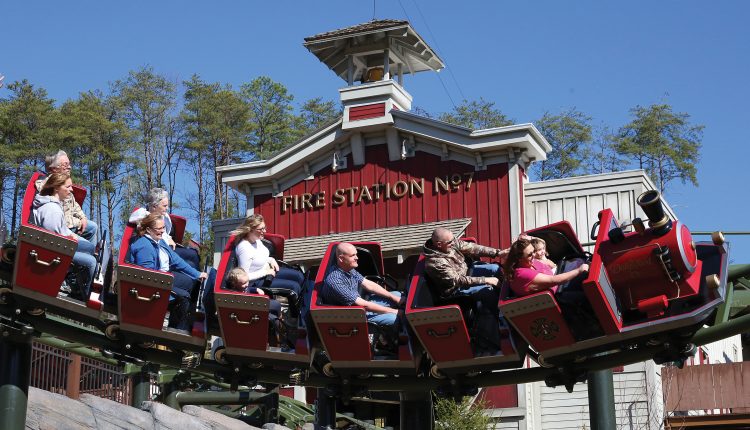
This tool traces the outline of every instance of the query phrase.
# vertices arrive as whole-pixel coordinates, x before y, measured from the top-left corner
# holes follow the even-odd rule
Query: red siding
[[[506,164],[491,165],[485,171],[475,171],[473,166],[453,161],[442,161],[439,156],[418,152],[415,156],[405,160],[389,161],[386,145],[366,147],[366,164],[333,172],[328,168],[315,173],[315,180],[302,181],[283,191],[283,196],[300,196],[305,193],[315,194],[325,191],[325,206],[306,210],[290,208],[282,213],[283,198],[274,198],[269,194],[254,196],[255,212],[265,215],[270,231],[292,238],[413,224],[466,217],[473,219],[466,235],[476,237],[480,244],[497,247],[506,247],[510,245],[509,215],[510,211],[508,169]],[[392,195],[388,199],[382,189],[378,200],[372,184],[388,184],[392,186],[399,180],[409,183],[413,179],[419,182],[424,177],[423,194],[396,198]],[[449,191],[435,192],[435,176],[462,181],[459,186]],[[354,196],[354,203],[350,203],[350,193],[346,192],[346,203],[336,206],[332,205],[334,191],[357,186]],[[369,202],[365,196],[361,202],[357,202],[363,186],[367,186],[374,201]],[[469,174],[473,175],[471,187],[466,191],[466,184]],[[354,166],[350,156],[347,166]]]
[[[351,107],[349,110],[349,121],[353,121],[366,119],[385,116],[385,103],[379,103],[375,104],[371,104],[359,106]]]
[[[480,393],[479,399],[485,402],[488,409],[497,408],[511,408],[518,407],[517,385],[506,385],[486,388]]]
[[[294,387],[280,387],[279,390],[279,395],[288,397],[293,398],[294,398]]]

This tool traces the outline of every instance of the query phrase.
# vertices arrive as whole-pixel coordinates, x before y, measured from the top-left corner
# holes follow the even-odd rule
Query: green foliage
[[[6,192],[11,192],[10,222],[8,226],[13,233],[15,231],[20,213],[20,192],[25,185],[25,179],[32,171],[43,167],[43,160],[49,145],[56,145],[58,115],[54,108],[54,100],[50,99],[44,89],[36,88],[26,80],[10,83],[7,88],[12,93],[8,99],[0,101],[0,134],[2,141],[0,148],[0,190],[5,197]],[[0,210],[5,210],[3,197],[0,201]]]
[[[471,129],[484,129],[512,125],[513,121],[495,107],[495,103],[481,98],[477,101],[469,101],[465,100],[450,113],[444,113],[438,116],[439,120]]]
[[[182,120],[186,127],[187,139],[186,150],[189,155],[185,160],[196,186],[194,191],[183,190],[186,194],[189,209],[195,214],[199,222],[199,241],[205,245],[211,220],[228,217],[229,188],[221,184],[220,178],[216,172],[216,167],[246,160],[252,158],[252,149],[248,142],[252,130],[249,106],[238,93],[227,86],[223,86],[218,83],[206,83],[195,74],[190,80],[183,83],[185,87],[185,103],[181,116]]]
[[[536,126],[551,146],[552,150],[547,155],[547,159],[535,164],[533,169],[538,180],[558,179],[572,176],[580,172],[586,149],[591,140],[592,128],[590,124],[591,118],[573,108],[559,114],[554,115],[547,112],[536,122]]]
[[[587,162],[585,166],[586,173],[593,174],[598,174],[622,170],[623,166],[627,166],[627,161],[622,154],[617,152],[616,141],[617,136],[606,126],[601,126],[594,131],[592,141],[586,153],[585,158]]]
[[[461,402],[456,402],[452,399],[437,397],[436,395],[434,404],[435,408],[435,422],[434,426],[435,430],[486,430],[492,422],[492,418],[484,414],[485,404],[480,401],[472,402],[472,397],[463,397]]]
[[[336,119],[342,115],[341,107],[332,101],[324,101],[321,96],[309,100],[303,104],[300,109],[300,113],[296,118],[296,135],[301,138],[317,130]]]
[[[695,185],[699,184],[696,176],[702,137],[703,125],[690,125],[690,115],[686,113],[675,113],[669,104],[655,104],[648,107],[637,106],[630,111],[634,119],[620,129],[616,145],[618,152],[634,160],[640,168],[645,169],[656,181],[660,191],[664,192],[669,182],[678,178],[684,183],[689,181]]]
[[[117,112],[134,135],[136,144],[129,151],[135,164],[131,172],[131,180],[127,187],[126,197],[131,204],[136,204],[145,191],[164,184],[162,176],[164,168],[173,161],[167,143],[167,136],[171,131],[170,115],[176,104],[176,85],[163,76],[155,73],[152,67],[143,67],[136,71],[131,71],[124,80],[118,80],[111,84],[113,99],[117,106]]]
[[[104,224],[105,215],[115,213],[121,206],[121,180],[124,174],[124,164],[133,162],[125,155],[132,142],[131,138],[132,134],[117,111],[115,102],[97,90],[79,94],[78,100],[67,100],[60,108],[60,138],[73,163],[75,182],[89,188],[89,195],[83,210],[102,227],[108,229],[110,244],[115,240],[115,226],[112,217],[107,216]],[[132,207],[121,208],[128,212]]]
[[[249,106],[250,112],[250,122],[251,128],[249,141],[254,148],[256,158],[263,159],[294,140],[293,124],[294,120],[292,102],[293,98],[284,85],[273,81],[270,77],[262,76],[255,79],[249,83],[242,85],[240,92],[243,99]]]

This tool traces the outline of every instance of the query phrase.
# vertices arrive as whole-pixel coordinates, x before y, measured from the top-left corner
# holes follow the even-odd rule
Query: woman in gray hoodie
[[[66,226],[63,209],[60,203],[72,193],[72,181],[68,173],[53,173],[48,177],[41,190],[36,196],[33,203],[33,223],[49,231],[77,240],[77,249],[73,257],[73,263],[85,268],[88,273],[88,278],[84,280],[79,280],[80,297],[76,297],[84,301],[88,299],[91,284],[96,266],[96,260],[93,255],[95,251],[95,245],[87,240],[75,234]]]

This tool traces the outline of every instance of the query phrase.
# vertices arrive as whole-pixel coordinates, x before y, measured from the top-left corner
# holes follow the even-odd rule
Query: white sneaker
[[[104,286],[104,272],[103,269],[94,281],[94,283],[102,287]]]
[[[67,295],[71,293],[71,289],[69,285],[68,285],[66,281],[63,281],[60,288],[59,292],[64,294]]]
[[[170,313],[171,312],[167,311],[164,318],[163,323],[163,328],[167,328],[168,326],[169,321]]]

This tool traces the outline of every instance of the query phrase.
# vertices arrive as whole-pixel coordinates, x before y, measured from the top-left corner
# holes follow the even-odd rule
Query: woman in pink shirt
[[[574,278],[583,272],[587,272],[589,268],[588,264],[583,264],[579,267],[571,271],[556,275],[540,272],[534,266],[534,257],[535,249],[530,240],[524,239],[519,239],[511,245],[509,254],[503,266],[504,273],[512,291],[518,297],[522,297],[533,293],[550,289],[555,293],[557,285],[568,281]]]

